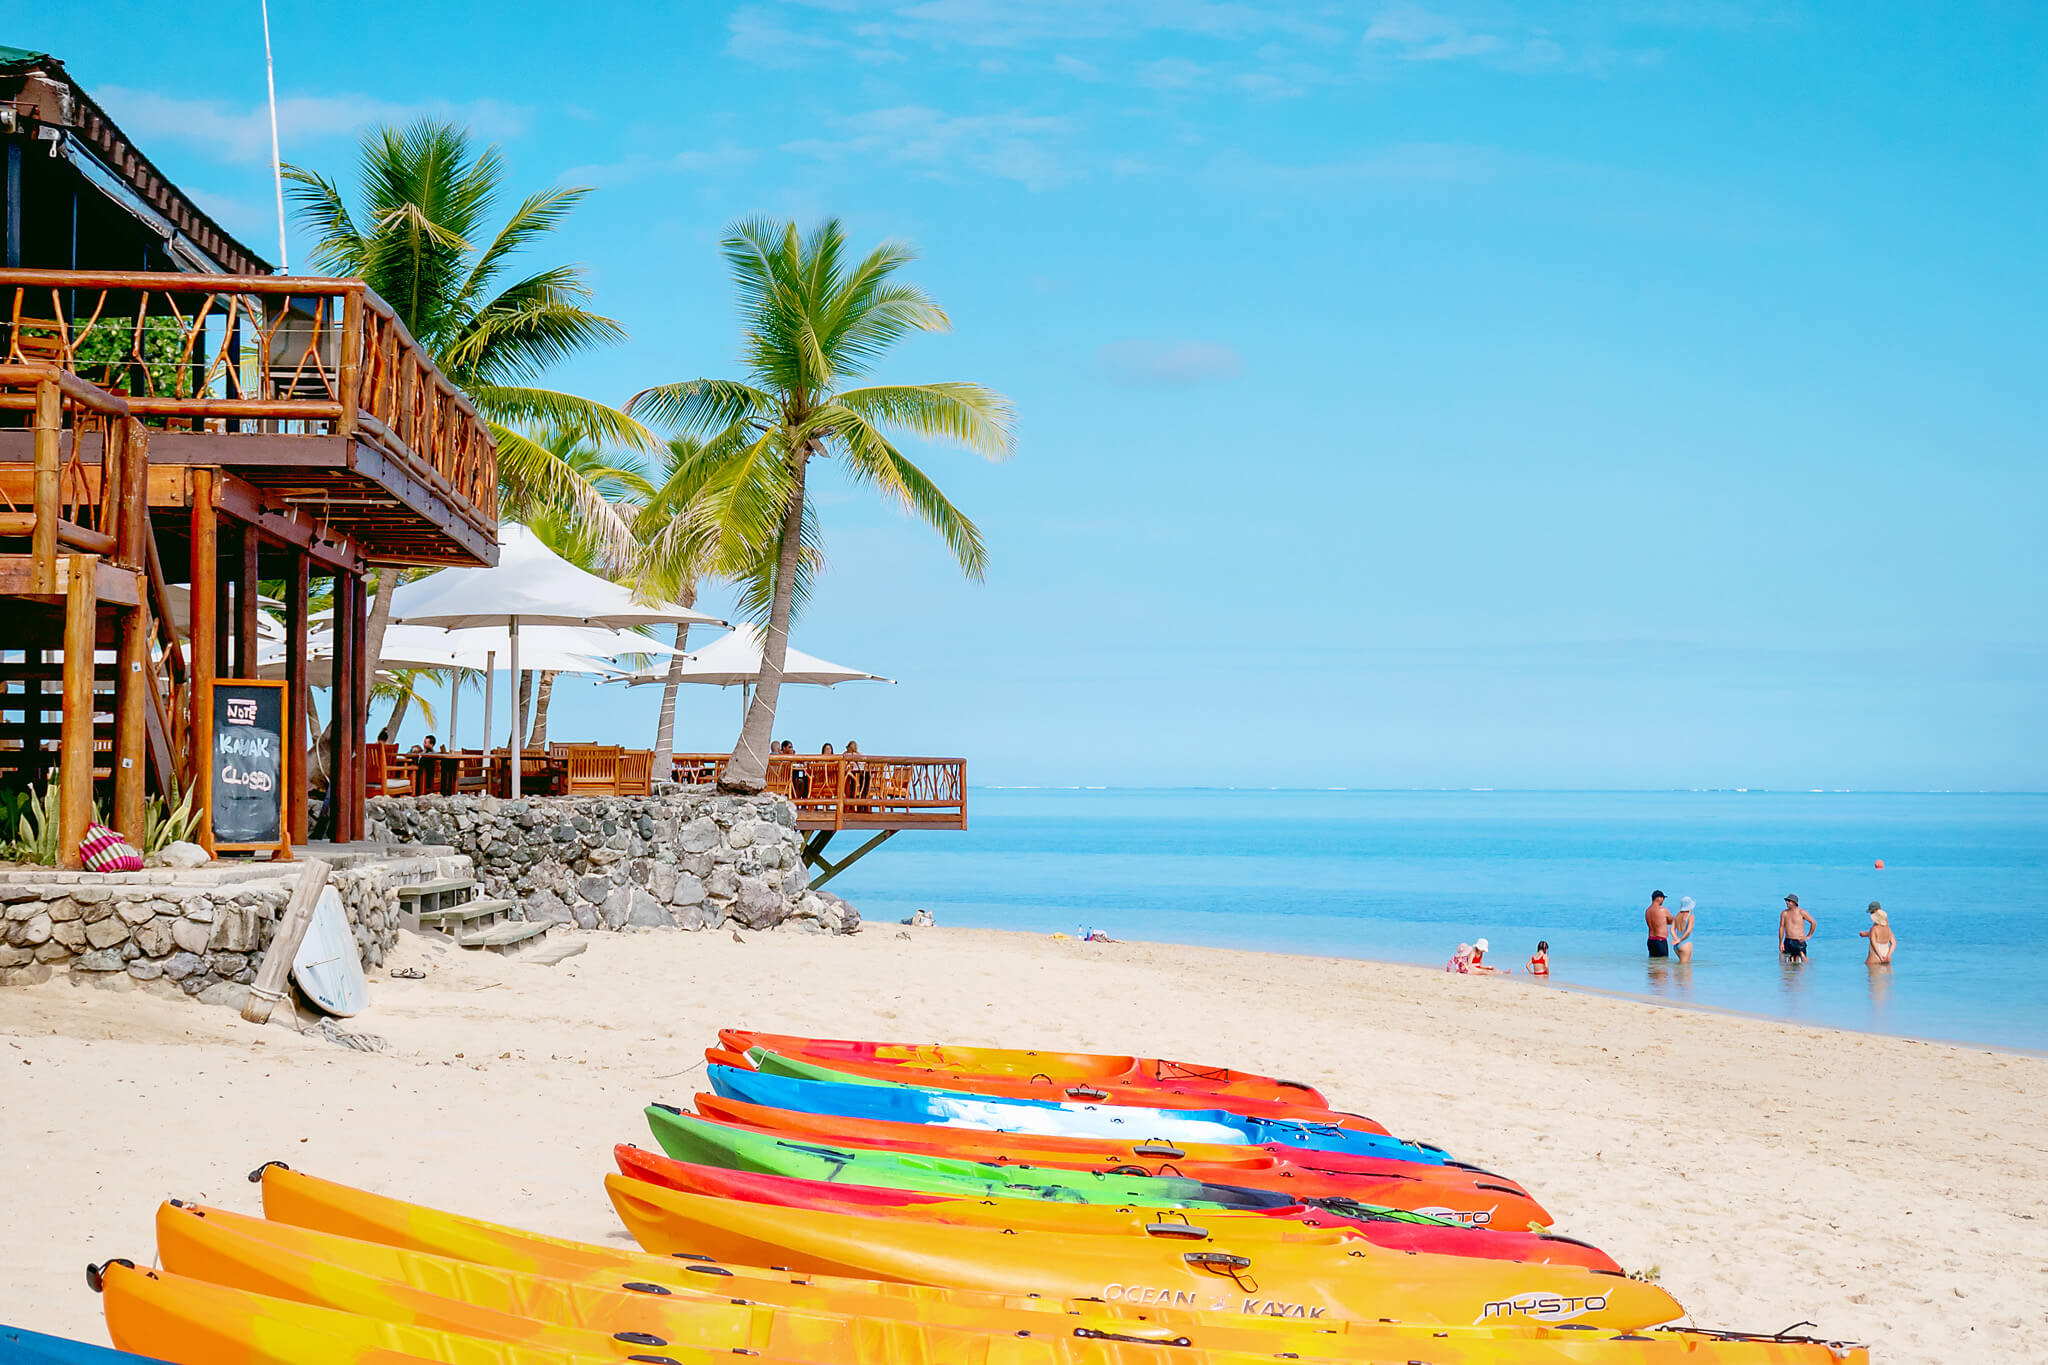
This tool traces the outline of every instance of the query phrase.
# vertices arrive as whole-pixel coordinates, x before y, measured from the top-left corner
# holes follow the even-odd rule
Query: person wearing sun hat
[[[1788,894],[1784,899],[1784,909],[1781,913],[1779,924],[1782,957],[1790,961],[1805,961],[1810,938],[1817,929],[1817,923],[1812,916],[1803,910],[1796,894]]]
[[[1474,941],[1468,970],[1475,974],[1498,974],[1501,969],[1485,964],[1484,957],[1490,946],[1488,940],[1482,937]]]
[[[1890,966],[1897,946],[1897,940],[1889,924],[1888,917],[1878,901],[1872,900],[1867,911],[1871,920],[1871,927],[1858,933],[1870,942],[1865,964]]]
[[[1670,942],[1670,949],[1673,957],[1682,964],[1690,964],[1694,946],[1692,940],[1695,927],[1695,902],[1691,896],[1682,896],[1672,918],[1673,935]]]

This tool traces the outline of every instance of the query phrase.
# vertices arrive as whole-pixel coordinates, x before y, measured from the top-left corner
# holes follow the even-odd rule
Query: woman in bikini
[[[1872,901],[1868,908],[1872,926],[1858,935],[1867,938],[1869,944],[1866,965],[1890,965],[1898,942],[1889,924],[1888,917],[1878,901]]]
[[[1670,945],[1672,956],[1682,964],[1689,964],[1693,951],[1692,939],[1695,926],[1695,903],[1692,897],[1684,896],[1680,900],[1672,921],[1673,936]]]

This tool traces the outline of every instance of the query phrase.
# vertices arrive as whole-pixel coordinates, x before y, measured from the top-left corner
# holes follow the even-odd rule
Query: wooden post
[[[287,797],[287,823],[292,843],[304,844],[309,836],[308,792],[309,756],[307,745],[308,727],[309,671],[307,666],[308,632],[309,559],[304,548],[292,548],[286,591],[286,627],[287,733],[284,739],[292,782]]]
[[[147,430],[140,421],[127,417],[119,422],[124,432],[121,472],[122,485],[117,536],[117,562],[141,574],[145,570],[148,556],[146,541],[151,534],[148,495]],[[147,598],[146,583],[142,595]]]
[[[91,814],[94,762],[94,686],[97,615],[96,556],[72,555],[68,556],[63,671],[63,708],[60,769],[60,866],[77,869],[81,864],[79,851]]]
[[[190,636],[189,641],[191,672],[189,692],[191,711],[188,728],[194,785],[194,808],[199,814],[199,841],[211,855],[213,848],[210,812],[212,795],[211,732],[212,689],[216,677],[217,621],[215,612],[218,571],[218,520],[213,500],[214,472],[206,467],[191,470]]]
[[[348,290],[344,298],[340,356],[338,366],[338,395],[342,408],[338,431],[343,437],[352,437],[355,433],[361,401],[361,361],[364,337],[364,307],[362,286]]]
[[[216,676],[234,676],[233,641],[235,630],[235,616],[232,608],[231,589],[235,577],[232,552],[235,547],[235,528],[231,519],[223,526],[217,506],[215,512],[215,552],[213,558],[213,608],[215,615],[214,649],[213,656]],[[229,571],[222,573],[222,558],[228,559]]]
[[[258,603],[258,571],[261,536],[254,525],[240,522],[238,568],[235,585],[235,619],[234,676],[252,679],[258,677],[259,628]]]
[[[309,858],[303,862],[300,879],[264,957],[241,1013],[243,1020],[260,1025],[268,1022],[273,1006],[283,998],[292,964],[311,922],[321,894],[330,876],[330,865],[319,858]]]
[[[367,597],[363,575],[359,571],[354,577],[351,624],[353,665],[349,678],[354,694],[354,726],[351,737],[352,753],[350,835],[351,841],[363,838],[366,832],[365,803],[367,779],[367,737],[369,685],[373,664],[367,657]],[[390,570],[395,580],[397,570]]]
[[[352,841],[354,754],[360,723],[356,710],[356,692],[351,680],[357,668],[354,631],[349,627],[354,617],[352,596],[358,582],[352,574],[340,569],[335,574],[331,623],[334,641],[333,672],[330,707],[332,738],[329,759],[329,808],[332,815],[331,837],[338,843]]]
[[[56,592],[57,523],[61,515],[60,465],[61,393],[55,381],[46,378],[38,383],[36,391],[33,441],[34,457],[32,554],[36,591],[44,595]]]
[[[120,611],[120,635],[116,666],[116,717],[113,756],[114,802],[114,826],[135,849],[142,850],[145,839],[145,759],[147,690],[153,686],[149,671],[148,617],[146,603]]]

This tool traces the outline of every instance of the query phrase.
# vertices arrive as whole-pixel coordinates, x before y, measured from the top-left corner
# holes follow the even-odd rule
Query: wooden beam
[[[210,854],[213,850],[210,813],[212,797],[211,693],[216,675],[217,622],[215,610],[218,569],[218,520],[213,501],[213,471],[195,469],[191,512],[190,654],[191,668],[189,735],[196,809],[199,813],[199,840]]]
[[[35,464],[33,508],[36,517],[32,535],[32,549],[40,581],[39,592],[54,592],[58,526],[61,499],[58,443],[62,414],[59,388],[52,383],[42,382],[36,388],[33,435]]]
[[[145,848],[146,709],[152,687],[146,611],[140,604],[120,613],[120,641],[117,657],[114,757],[114,826],[136,850]]]
[[[287,734],[284,738],[290,783],[287,799],[287,817],[290,841],[303,845],[310,837],[308,802],[309,755],[307,743],[307,721],[310,679],[307,664],[308,634],[309,559],[304,549],[292,547],[286,589],[286,681]]]
[[[93,580],[96,560],[89,555],[70,556],[64,635],[63,716],[61,726],[59,858],[61,867],[78,868],[81,864],[79,850],[90,819],[93,794],[94,744],[94,666],[98,606]]]

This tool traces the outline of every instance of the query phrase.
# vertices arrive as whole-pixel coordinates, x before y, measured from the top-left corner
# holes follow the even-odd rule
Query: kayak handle
[[[1209,1236],[1208,1229],[1185,1222],[1158,1222],[1145,1225],[1145,1232],[1151,1236],[1193,1240],[1205,1239]]]
[[[1085,1327],[1077,1327],[1072,1334],[1077,1338],[1089,1340],[1174,1347],[1189,1347],[1192,1340],[1185,1335],[1169,1338],[1111,1332]]]
[[[1222,1273],[1247,1269],[1251,1264],[1250,1258],[1222,1252],[1187,1252],[1183,1257],[1184,1261],[1192,1265]]]
[[[1084,1086],[1068,1087],[1065,1092],[1066,1096],[1071,1099],[1080,1099],[1092,1101],[1102,1101],[1109,1098],[1108,1092],[1091,1087]]]
[[[126,1258],[114,1258],[104,1263],[89,1263],[85,1272],[85,1278],[90,1290],[95,1293],[103,1292],[104,1272],[117,1264],[131,1269],[135,1268],[133,1261]]]
[[[1186,1152],[1182,1149],[1163,1142],[1148,1141],[1136,1144],[1132,1149],[1134,1155],[1176,1160],[1186,1157]]]

